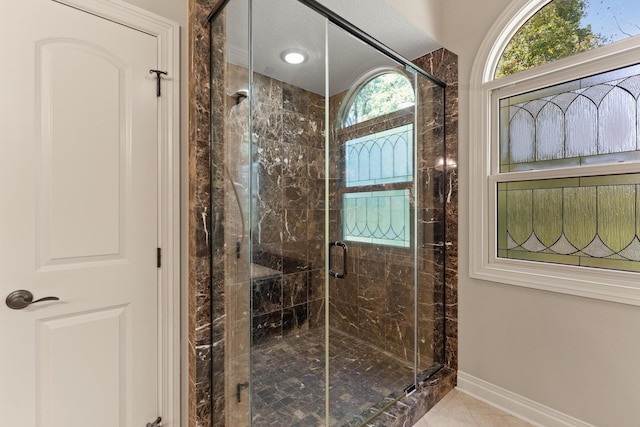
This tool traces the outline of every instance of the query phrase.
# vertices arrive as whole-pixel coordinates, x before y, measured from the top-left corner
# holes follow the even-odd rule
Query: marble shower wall
[[[458,115],[458,56],[446,49],[442,48],[416,59],[414,63],[447,84],[445,92],[444,120],[445,142],[445,158],[449,160],[450,166],[445,168],[446,173],[444,186],[445,198],[445,241],[446,245],[444,302],[445,318],[445,336],[439,339],[445,339],[445,365],[457,373],[458,363],[458,220]]]
[[[253,248],[253,264],[271,269],[275,274],[254,278],[252,287],[253,309],[252,317],[253,343],[257,345],[323,325],[323,284],[321,280],[323,268],[324,220],[323,212],[324,184],[322,172],[324,165],[324,97],[254,72],[253,77],[253,133],[254,211],[252,224]]]
[[[189,117],[188,202],[189,206],[188,229],[188,274],[189,280],[187,293],[188,325],[187,348],[188,370],[188,422],[190,427],[208,427],[213,425],[212,419],[224,420],[225,414],[224,386],[225,328],[225,311],[224,278],[217,277],[212,287],[211,267],[213,258],[216,266],[223,262],[222,254],[212,252],[210,236],[211,177],[210,158],[211,116],[220,112],[212,111],[210,83],[212,77],[210,67],[211,52],[208,15],[223,0],[188,0],[188,7]]]

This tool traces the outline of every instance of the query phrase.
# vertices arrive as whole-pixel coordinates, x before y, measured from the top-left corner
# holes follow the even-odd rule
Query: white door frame
[[[159,358],[158,374],[159,386],[158,404],[163,426],[176,427],[180,426],[180,285],[180,192],[179,168],[180,151],[179,102],[180,98],[179,61],[179,24],[119,0],[52,0],[135,29],[156,37],[158,41],[158,69],[168,72],[162,83],[162,96],[158,98],[159,105],[158,116],[158,192],[158,246],[162,248],[162,267],[158,269],[158,298],[159,328],[158,332]]]

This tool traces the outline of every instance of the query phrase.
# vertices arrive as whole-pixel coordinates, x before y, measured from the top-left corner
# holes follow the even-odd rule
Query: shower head
[[[235,105],[239,105],[242,101],[248,97],[248,91],[244,89],[241,89],[236,92],[232,95],[229,96],[235,100]]]

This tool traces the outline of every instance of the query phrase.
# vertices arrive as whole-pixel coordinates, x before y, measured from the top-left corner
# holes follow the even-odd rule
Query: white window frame
[[[499,173],[499,124],[498,99],[640,63],[640,35],[499,79],[494,79],[494,73],[502,52],[515,33],[526,21],[551,0],[515,0],[497,20],[480,47],[472,69],[470,85],[469,182],[470,218],[469,273],[472,278],[554,292],[640,306],[640,277],[637,272],[632,272],[498,258],[496,247],[496,183],[501,182],[558,178],[572,176],[605,175],[640,172],[640,162],[628,162],[617,164],[599,165],[505,173]]]

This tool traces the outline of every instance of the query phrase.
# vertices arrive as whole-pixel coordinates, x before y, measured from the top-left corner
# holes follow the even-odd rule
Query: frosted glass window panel
[[[512,182],[498,184],[498,222],[497,251],[499,257],[515,259],[596,267],[640,272],[640,239],[638,235],[640,222],[640,173],[619,175]]]
[[[635,198],[636,192],[636,186],[624,185],[606,186],[598,187],[597,191],[598,209],[598,234],[602,242],[614,252],[619,252],[629,245],[636,235],[636,202]]]
[[[617,70],[568,82],[500,100],[500,149],[501,157],[500,172],[568,167],[599,163],[616,163],[622,161],[638,161],[640,145],[640,77],[638,64]],[[509,112],[507,117],[504,112],[507,107]]]
[[[580,95],[568,106],[566,116],[566,157],[592,156],[597,154],[597,109],[595,104],[588,98]]]
[[[618,86],[627,90],[636,100],[640,95],[640,76],[635,76],[625,79],[618,84]]]
[[[521,107],[518,112],[514,115],[509,128],[509,139],[510,143],[509,150],[511,163],[523,163],[532,162],[535,158],[535,121],[531,113]]]
[[[547,247],[553,246],[560,238],[562,234],[562,212],[563,202],[562,198],[563,194],[562,189],[551,188],[553,189],[545,189],[533,190],[532,200],[533,218],[533,229],[537,237],[542,244]]]
[[[575,248],[584,248],[592,241],[597,232],[597,220],[596,187],[581,188],[577,187],[575,188],[565,188],[563,191],[563,200],[564,204],[563,215],[563,226],[565,235]]]
[[[359,192],[343,194],[342,204],[343,208],[343,238],[348,241],[362,242],[400,247],[410,247],[410,202],[409,189],[400,190],[365,192]]]
[[[347,187],[405,182],[411,181],[413,177],[413,161],[412,157],[413,147],[413,124],[409,124],[347,141],[345,149],[345,182]]]
[[[536,160],[546,160],[562,158],[564,155],[563,149],[564,145],[564,119],[562,110],[555,104],[548,102],[540,111],[536,119]]]
[[[599,130],[598,134],[599,144],[598,154],[617,153],[636,150],[636,127],[637,105],[636,101],[629,92],[617,87],[611,90],[603,99],[598,109],[599,117],[598,116]]]

